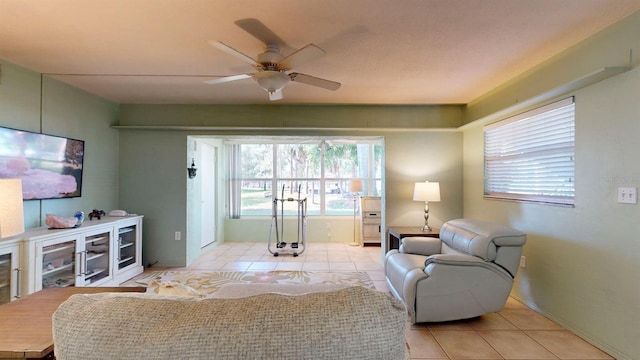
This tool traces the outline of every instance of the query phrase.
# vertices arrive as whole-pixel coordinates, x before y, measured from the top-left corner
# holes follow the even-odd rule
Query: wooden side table
[[[400,239],[404,237],[416,236],[431,237],[439,237],[439,229],[434,228],[430,231],[422,231],[420,226],[388,226],[388,250],[394,249],[398,249],[400,245]]]
[[[63,287],[59,288],[49,288],[23,297],[12,302],[0,305],[0,355],[0,359],[6,358],[11,359],[54,359],[53,351],[52,324],[52,315],[61,303],[68,299],[73,294],[83,294],[106,292],[146,292],[146,287]]]

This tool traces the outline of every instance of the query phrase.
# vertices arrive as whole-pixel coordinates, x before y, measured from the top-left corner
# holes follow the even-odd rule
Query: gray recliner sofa
[[[392,294],[405,302],[412,322],[436,322],[470,318],[501,310],[508,299],[519,265],[522,248],[526,241],[526,235],[512,228],[493,223],[470,219],[458,219],[445,222],[440,231],[440,238],[418,237],[402,237],[400,249],[388,251],[385,257],[384,266],[387,283]]]

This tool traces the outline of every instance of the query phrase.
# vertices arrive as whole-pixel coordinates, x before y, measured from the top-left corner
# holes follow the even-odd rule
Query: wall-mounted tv
[[[0,127],[0,178],[22,178],[23,200],[66,198],[81,196],[84,152],[84,141],[62,137],[20,130]]]

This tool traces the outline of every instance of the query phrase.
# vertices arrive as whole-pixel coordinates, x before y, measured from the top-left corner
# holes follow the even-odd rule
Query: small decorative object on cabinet
[[[105,216],[105,212],[103,210],[93,209],[94,210],[90,213],[89,214],[89,219],[92,220],[94,219],[92,218],[98,218],[96,219],[100,220],[102,216]]]
[[[381,244],[381,198],[372,196],[364,196],[360,198],[361,200],[361,237],[363,245],[372,244]]]
[[[23,234],[25,266],[27,294],[50,287],[85,286],[116,286],[143,272],[141,252],[142,216],[112,217],[104,216],[99,220],[85,222],[78,228],[51,230],[44,228],[29,229]]]

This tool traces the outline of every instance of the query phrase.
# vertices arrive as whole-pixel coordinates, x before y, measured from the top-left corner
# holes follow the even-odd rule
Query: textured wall
[[[576,189],[575,208],[526,204],[483,199],[483,135],[481,126],[467,126],[464,135],[464,215],[509,224],[529,234],[524,251],[528,266],[520,271],[514,291],[516,296],[620,359],[640,359],[640,346],[637,341],[640,336],[640,288],[637,283],[640,276],[640,252],[639,231],[640,205],[617,204],[617,187],[637,187],[640,183],[640,167],[636,153],[640,153],[640,101],[640,70],[637,68],[565,95],[575,95],[576,111]],[[604,66],[624,65],[624,58],[628,62],[629,49],[633,49],[634,54],[640,53],[640,14],[636,14],[573,48],[506,88],[485,99],[486,103],[477,103],[478,108],[494,108],[494,104],[514,104],[530,95],[524,90],[555,79],[547,79],[548,74],[569,74],[574,78],[576,66],[588,73]]]

